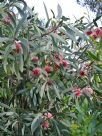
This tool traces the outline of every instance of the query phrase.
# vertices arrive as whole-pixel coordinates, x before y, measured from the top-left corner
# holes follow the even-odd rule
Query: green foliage
[[[102,37],[98,41],[89,36],[84,33],[86,29],[93,26],[98,19],[96,18],[91,24],[87,24],[83,23],[83,18],[76,20],[75,24],[70,23],[70,19],[63,16],[61,7],[58,4],[57,11],[58,9],[58,14],[56,18],[54,13],[52,10],[53,18],[49,18],[49,17],[45,3],[44,5],[48,19],[46,23],[41,21],[38,16],[34,11],[34,9],[30,9],[24,1],[16,1],[9,0],[9,4],[5,1],[1,1],[0,6],[0,135],[3,136],[72,136],[101,136],[102,134],[101,127],[102,129],[102,114],[101,110],[102,106],[102,73]],[[86,75],[81,75],[80,72],[82,70],[88,71]],[[85,92],[85,89],[89,87],[92,88],[90,92]]]

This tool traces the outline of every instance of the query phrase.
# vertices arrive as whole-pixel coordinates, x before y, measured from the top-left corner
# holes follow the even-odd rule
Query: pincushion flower
[[[93,89],[90,87],[86,87],[82,89],[82,93],[87,95],[90,96],[93,94]]]
[[[46,65],[44,69],[47,73],[51,73],[53,71],[53,67],[48,65]]]
[[[98,38],[102,37],[102,29],[98,28],[97,27],[94,31],[97,36],[97,38]]]
[[[93,39],[97,39],[98,37],[96,33],[94,32],[90,35]]]
[[[70,64],[67,60],[62,60],[62,64],[64,68],[68,68]]]
[[[49,127],[49,122],[48,121],[44,121],[42,124],[42,126],[44,129],[48,129]]]
[[[34,69],[33,68],[32,74],[35,76],[39,76],[41,73],[41,68],[37,67]]]
[[[44,116],[45,117],[48,119],[52,119],[53,117],[53,115],[49,112],[47,113],[45,113]]]
[[[101,38],[102,36],[102,29],[101,28],[97,28],[91,31],[92,30],[90,30],[86,32],[86,34],[94,39]]]
[[[79,75],[80,73],[80,77],[85,77],[87,75],[87,71],[85,70],[80,70]]]
[[[59,70],[60,68],[60,64],[56,64],[55,67],[55,71]]]
[[[76,88],[75,90],[74,88],[74,93],[76,97],[80,97],[81,95],[81,89],[80,88]]]
[[[90,30],[85,32],[87,36],[88,35],[91,35],[92,33],[92,31]]]

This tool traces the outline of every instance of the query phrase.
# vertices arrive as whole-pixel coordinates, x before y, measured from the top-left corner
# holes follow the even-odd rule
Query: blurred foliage
[[[102,15],[102,0],[77,0],[77,3],[83,6],[85,6],[89,7],[91,11],[95,12],[99,15]]]

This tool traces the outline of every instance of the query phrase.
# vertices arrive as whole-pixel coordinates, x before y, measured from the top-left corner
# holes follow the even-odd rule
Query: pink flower
[[[44,69],[47,73],[51,73],[53,71],[53,67],[48,65],[47,66],[46,65]]]
[[[33,68],[32,74],[35,76],[39,76],[41,73],[41,68],[37,67],[34,69]]]
[[[87,71],[85,70],[80,70],[79,75],[80,73],[80,77],[83,77],[87,75]]]
[[[48,121],[44,121],[42,125],[42,126],[44,129],[48,129],[49,127],[49,122]]]
[[[17,54],[22,53],[23,53],[21,42],[22,41],[15,41],[16,47],[16,53],[19,53]]]
[[[48,79],[47,83],[49,86],[53,84],[53,81],[49,79]]]
[[[64,68],[68,68],[70,64],[67,60],[62,60],[62,64]]]
[[[82,93],[88,95],[89,96],[93,94],[93,89],[89,87],[86,87],[82,89]]]
[[[94,31],[96,34],[98,38],[102,37],[102,29],[98,28],[97,27]]]
[[[90,35],[93,39],[97,39],[98,38],[96,33],[94,32]]]
[[[37,63],[39,60],[40,59],[36,56],[35,55],[32,59],[33,62]]]
[[[63,59],[63,55],[60,53],[55,53],[54,56],[57,62],[58,61],[62,61]]]
[[[53,117],[53,115],[49,112],[47,113],[45,113],[44,116],[45,117],[48,119],[52,119]]]
[[[76,97],[80,97],[81,95],[81,89],[80,88],[76,88],[74,91],[74,93]]]
[[[60,70],[60,64],[56,64],[55,67],[56,72],[59,68]]]
[[[6,23],[7,25],[11,24],[11,20],[9,16],[5,17],[3,21],[5,25]]]

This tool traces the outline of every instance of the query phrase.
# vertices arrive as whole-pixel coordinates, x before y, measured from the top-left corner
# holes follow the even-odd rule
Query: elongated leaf
[[[67,43],[66,42],[62,37],[55,33],[52,33],[49,35],[54,36],[52,37],[58,40],[63,43]]]
[[[19,56],[19,68],[22,73],[23,71],[23,65],[24,67],[23,57],[21,53]]]
[[[60,5],[58,3],[57,7],[57,11],[58,13],[57,17],[59,20],[62,16],[62,9]]]
[[[99,59],[96,55],[89,51],[88,52],[88,56],[92,59],[98,61],[99,61]]]
[[[31,129],[32,135],[35,131],[39,126],[42,121],[41,114],[38,114],[34,120],[33,121],[31,125]]]
[[[43,97],[46,85],[46,81],[42,86],[40,92],[40,97],[42,98]]]
[[[0,43],[4,42],[11,41],[11,39],[6,37],[0,37]]]
[[[53,85],[56,95],[60,100],[61,98],[59,91],[59,89],[55,86],[57,85]]]
[[[72,39],[72,40],[76,42],[76,37],[74,36],[76,36],[74,31],[70,28],[66,26],[64,26],[65,29],[67,33],[67,36]]]
[[[23,52],[24,58],[24,62],[27,58],[29,53],[29,45],[28,40],[24,38],[20,38],[21,43],[22,43]]]
[[[12,109],[7,105],[5,104],[0,102],[0,106],[8,109]]]
[[[22,28],[22,26],[25,21],[27,17],[27,14],[25,14],[21,20],[19,22],[16,28],[14,36],[16,37],[20,29],[21,26]]]
[[[49,15],[47,9],[47,8],[44,2],[43,3],[44,7],[47,19],[48,21],[49,19]]]

